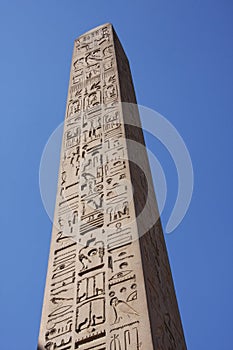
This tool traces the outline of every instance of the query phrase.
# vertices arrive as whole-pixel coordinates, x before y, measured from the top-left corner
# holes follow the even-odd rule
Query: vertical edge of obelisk
[[[152,193],[152,208],[154,208],[154,214],[151,210],[151,215],[157,215],[156,223],[146,232],[140,238],[140,245],[142,261],[148,306],[154,348],[160,347],[164,339],[164,333],[169,337],[174,337],[174,341],[179,344],[177,348],[184,350],[186,349],[184,334],[172,276],[161,223],[156,198]],[[143,135],[138,108],[134,107],[133,126],[127,124],[130,120],[127,104],[137,104],[136,98],[129,62],[122,46],[115,31],[114,32],[114,38],[115,46],[117,46],[116,55],[120,81],[121,100],[125,106],[124,118],[126,125],[126,137],[139,143],[145,147],[144,135]],[[146,201],[145,194],[146,183],[149,183],[153,190],[153,183],[146,148],[141,153],[136,156],[143,157],[145,161],[146,174],[147,174],[145,181],[141,181],[144,175],[139,176],[140,171],[134,163],[130,162],[130,170],[132,182],[134,189],[134,198],[136,214],[139,215],[142,210],[143,205]],[[172,300],[167,299],[167,309],[170,309],[169,312],[163,309],[163,305],[155,305],[155,300],[158,296],[159,290],[156,291],[157,286],[153,275],[161,273],[162,270],[163,277],[169,285],[169,292]],[[174,336],[169,328],[170,317],[174,318],[173,330]],[[163,261],[165,265],[164,272],[160,266]],[[164,319],[159,323],[159,312]],[[149,268],[153,260],[153,269]],[[142,230],[139,223],[139,231]],[[167,287],[164,284],[163,288]]]

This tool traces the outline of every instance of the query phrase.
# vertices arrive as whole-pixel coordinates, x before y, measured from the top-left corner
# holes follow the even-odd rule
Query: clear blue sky
[[[53,0],[30,1],[2,0],[0,4],[0,54],[1,142],[1,226],[0,349],[5,350],[29,350],[36,349],[50,240],[51,224],[41,202],[38,181],[40,159],[43,148],[50,134],[64,118],[65,105],[68,86],[69,72],[74,39],[84,32],[102,23],[109,22],[113,23],[130,60],[138,102],[159,112],[170,120],[183,137],[190,152],[194,166],[195,184],[192,202],[186,217],[178,228],[166,238],[187,343],[189,350],[232,350],[232,330],[233,318],[232,297],[233,293],[232,270],[233,261],[232,212],[232,160],[229,153],[232,149],[233,75],[233,3],[229,0],[193,0],[95,1]],[[163,147],[148,137],[147,141],[160,159],[168,182],[168,197],[163,216],[163,223],[167,221],[174,203],[177,189],[177,180],[174,165]]]

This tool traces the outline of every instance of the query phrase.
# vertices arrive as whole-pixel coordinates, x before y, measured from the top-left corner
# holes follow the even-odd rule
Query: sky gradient
[[[1,311],[0,328],[1,350],[36,350],[38,336],[51,233],[51,223],[41,201],[39,185],[39,166],[43,149],[50,135],[64,118],[70,67],[74,39],[85,32],[103,23],[112,22],[123,45],[130,62],[138,103],[158,111],[174,125],[184,140],[192,158],[195,182],[192,201],[186,217],[174,232],[165,236],[187,344],[189,350],[229,350],[232,346],[233,309],[232,304],[233,287],[232,276],[233,257],[232,216],[232,161],[230,155],[232,149],[233,75],[232,63],[233,59],[233,3],[228,0],[192,0],[96,1],[81,2],[72,0],[10,1],[2,0],[0,4],[0,30],[1,54],[0,58],[1,134],[0,142],[1,162],[1,268],[1,280],[0,295]],[[175,201],[177,192],[177,176],[173,161],[162,145],[146,133],[147,144],[159,160],[166,175],[168,186],[168,197],[161,221],[166,225]]]

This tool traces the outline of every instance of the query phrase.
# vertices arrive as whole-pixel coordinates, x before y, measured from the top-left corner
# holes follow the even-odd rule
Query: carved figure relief
[[[113,63],[113,58],[111,58],[107,60],[106,59],[103,65],[104,72],[105,71],[107,71],[113,68],[114,62]]]
[[[108,103],[117,99],[118,95],[117,94],[117,89],[115,84],[110,84],[112,85],[109,85],[105,88],[104,93],[104,103]]]
[[[105,274],[104,272],[100,272],[96,274],[78,281],[78,286],[77,291],[78,289],[77,299],[77,303],[80,303],[88,299],[104,294],[105,290]]]
[[[104,131],[106,132],[113,129],[119,128],[121,124],[120,123],[120,118],[118,110],[108,114],[104,116]],[[120,147],[120,144],[119,145]]]
[[[88,328],[91,331],[95,331],[95,327],[104,323],[105,321],[105,298],[96,298],[96,299],[82,303],[81,305],[77,307],[76,322],[76,332],[78,333]]]
[[[119,323],[122,320],[126,318],[127,320],[127,321],[135,316],[139,316],[139,315],[133,307],[132,307],[126,302],[122,300],[120,300],[116,297],[115,297],[111,299],[110,304],[112,307],[114,311],[115,318],[113,324]]]
[[[131,227],[122,227],[122,223],[121,222],[117,222],[116,224],[115,222],[115,227],[113,231],[107,236],[108,250],[110,252],[122,246],[126,246],[130,244],[132,242],[132,238]]]
[[[66,338],[68,339],[64,339],[64,338],[60,340],[52,342],[48,342],[45,346],[45,349],[48,350],[55,350],[60,348],[61,350],[68,349],[66,350],[71,349],[71,345],[72,339],[71,337]],[[65,345],[65,349],[64,347]]]
[[[103,55],[104,59],[108,58],[112,56],[114,52],[113,45],[111,45],[103,49]]]
[[[80,249],[78,257],[79,257],[79,261],[81,262],[82,266],[81,272],[78,274],[82,275],[90,270],[98,269],[99,268],[103,266],[103,259],[105,252],[104,246],[104,242],[102,241],[95,241],[93,245],[92,242],[86,246]]]
[[[95,78],[99,77],[101,73],[100,69],[100,65],[101,64],[97,63],[93,65],[88,67],[86,70],[85,76],[86,80],[94,79]]]
[[[71,128],[66,131],[65,134],[65,149],[72,148],[79,145],[80,144],[81,134],[81,128],[76,126],[76,127]]]
[[[59,219],[58,217],[58,222],[60,226],[65,235],[72,237],[70,236],[76,237],[78,233],[78,216],[79,218],[78,210],[75,210],[70,212],[70,211],[60,214]]]
[[[99,49],[96,49],[89,53],[87,55],[85,58],[85,62],[87,66],[90,66],[97,63],[102,61],[102,56],[101,49],[97,48]]]
[[[139,334],[137,324],[133,324],[132,326],[126,326],[122,328],[120,328],[118,332],[114,331],[115,332],[111,335],[110,346],[110,350],[139,350],[140,348]]]
[[[82,108],[82,101],[80,97],[80,96],[76,98],[78,99],[72,100],[70,101],[68,105],[67,112],[67,118],[69,118],[80,112]]]
[[[107,209],[107,214],[109,215],[108,220],[107,226],[113,225],[114,223],[119,222],[126,219],[130,218],[129,213],[129,206],[128,201],[124,201],[123,203],[120,203],[112,206]]]

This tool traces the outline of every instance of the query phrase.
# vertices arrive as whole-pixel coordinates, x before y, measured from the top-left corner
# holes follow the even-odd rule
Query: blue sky
[[[229,350],[232,346],[233,309],[232,304],[233,287],[232,276],[233,255],[232,218],[232,165],[230,154],[232,149],[233,75],[232,63],[233,59],[233,3],[228,0],[199,0],[89,1],[83,2],[71,0],[11,1],[2,0],[0,4],[0,33],[1,53],[0,58],[1,136],[0,140],[1,164],[1,278],[0,297],[1,309],[0,328],[1,350],[29,350],[36,349],[50,240],[51,224],[41,202],[38,179],[40,159],[44,146],[53,130],[63,121],[68,87],[69,72],[74,39],[89,29],[106,22],[113,23],[130,61],[138,102],[161,113],[174,125],[182,136],[192,157],[195,179],[193,198],[188,212],[180,226],[171,234],[165,235],[187,343],[189,350]],[[168,220],[177,194],[177,177],[173,162],[164,147],[147,135],[146,140],[162,164],[168,183],[168,197],[162,219],[165,224]]]

